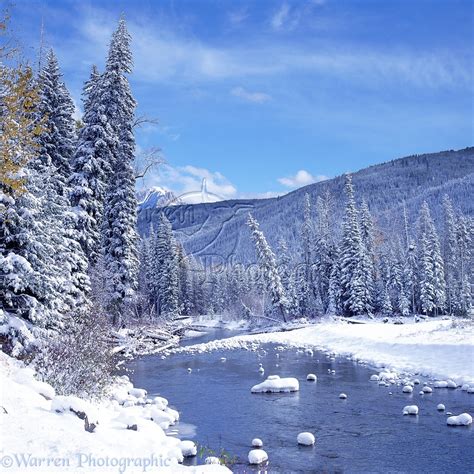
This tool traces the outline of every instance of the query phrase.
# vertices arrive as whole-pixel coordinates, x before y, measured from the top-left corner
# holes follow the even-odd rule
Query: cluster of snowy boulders
[[[409,394],[413,393],[415,385],[421,385],[420,380],[416,379],[410,380],[406,378],[402,380],[397,373],[393,371],[388,371],[384,370],[378,374],[374,374],[370,377],[370,381],[376,382],[380,385],[384,386],[397,385],[403,385],[402,392]],[[433,388],[425,384],[418,394],[422,396],[433,393],[433,389],[456,389],[461,386],[451,379],[446,380],[437,380],[432,383]],[[447,425],[454,426],[469,426],[472,422],[472,417],[467,413],[463,413],[457,416],[451,416],[447,418]],[[415,416],[419,414],[419,409],[417,405],[406,405],[402,411],[403,415],[413,415]],[[460,388],[469,393],[474,393],[474,385],[466,384]],[[444,404],[440,403],[436,407],[438,411],[443,412],[446,408]]]
[[[257,464],[261,464],[268,461],[268,454],[263,449],[263,442],[260,438],[256,438],[252,440],[252,450],[248,454],[248,462],[253,465]],[[296,441],[298,445],[303,446],[313,446],[316,441],[315,437],[312,433],[308,432],[302,432],[297,435]]]

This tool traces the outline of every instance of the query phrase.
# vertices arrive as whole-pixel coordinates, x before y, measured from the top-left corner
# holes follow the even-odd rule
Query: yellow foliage
[[[0,66],[0,182],[0,186],[4,192],[11,195],[20,194],[24,191],[25,180],[22,174],[22,170],[30,158],[36,146],[35,138],[41,131],[41,123],[35,123],[34,111],[38,102],[38,92],[32,85],[32,70],[28,67],[9,68]]]
[[[33,73],[30,67],[21,65],[9,66],[3,62],[7,59],[11,59],[19,53],[16,49],[9,47],[8,42],[4,42],[0,47],[0,191],[12,196],[20,194],[25,190],[25,181],[23,170],[36,147],[35,138],[41,131],[41,122],[35,118],[34,113],[39,99],[37,90],[33,85]],[[5,14],[4,18],[0,20],[0,37],[4,39],[7,33],[8,14]]]

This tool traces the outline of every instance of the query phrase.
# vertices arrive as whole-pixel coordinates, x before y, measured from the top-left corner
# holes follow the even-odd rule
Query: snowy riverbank
[[[0,351],[0,399],[1,435],[0,464],[11,473],[30,471],[49,472],[152,472],[193,473],[230,472],[226,467],[216,465],[185,467],[180,464],[190,447],[176,438],[165,434],[166,427],[175,422],[179,416],[177,412],[169,408],[166,400],[160,397],[148,398],[145,391],[134,388],[126,378],[119,378],[117,385],[111,391],[110,399],[100,403],[92,403],[73,397],[57,397],[50,385],[35,380],[33,371]],[[85,426],[92,423],[96,425],[92,432],[86,431]],[[83,418],[87,414],[87,423]]]
[[[262,343],[271,343],[295,347],[312,347],[351,357],[377,367],[384,366],[400,371],[418,373],[435,378],[450,378],[459,383],[474,383],[474,321],[455,319],[438,319],[430,320],[400,325],[388,324],[381,322],[369,321],[364,324],[349,324],[344,321],[328,319],[318,324],[290,331],[238,336],[227,339],[191,346],[181,350],[200,352],[219,349],[231,349],[240,348],[251,349]]]

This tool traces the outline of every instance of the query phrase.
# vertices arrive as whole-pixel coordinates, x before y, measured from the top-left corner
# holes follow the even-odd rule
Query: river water
[[[447,412],[474,414],[474,396],[460,390],[434,389],[432,394],[420,396],[418,385],[412,394],[403,394],[400,386],[382,387],[368,379],[377,371],[343,358],[330,359],[325,353],[315,351],[313,356],[299,353],[294,349],[278,350],[272,345],[262,345],[260,351],[230,350],[199,354],[178,353],[163,359],[158,355],[146,356],[128,363],[134,385],[148,390],[150,396],[159,395],[169,399],[180,412],[181,421],[173,429],[181,439],[191,439],[204,448],[203,457],[210,456],[210,450],[218,452],[222,449],[237,460],[230,468],[237,473],[269,472],[274,473],[364,472],[385,473],[413,472],[462,473],[474,472],[474,428],[470,427],[447,427],[446,422]],[[300,392],[288,394],[250,394],[250,388],[272,374],[295,377],[300,381]],[[258,468],[246,464],[251,441],[255,437],[261,438],[270,460],[266,466]],[[215,330],[187,341],[181,345],[200,343],[236,334],[223,330]],[[297,446],[296,437],[301,431],[310,431],[317,437],[314,447]],[[403,406],[417,404],[421,412],[415,417],[402,415]],[[305,381],[307,373],[315,373],[319,377],[317,383]],[[446,413],[438,412],[436,407],[439,402],[446,405]],[[265,370],[265,376],[259,375],[258,368],[261,362]],[[187,462],[201,464],[204,460],[198,457]],[[347,400],[338,399],[341,392],[347,393]]]

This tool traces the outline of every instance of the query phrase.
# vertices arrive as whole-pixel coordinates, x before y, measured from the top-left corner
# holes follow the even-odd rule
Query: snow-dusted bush
[[[74,395],[89,398],[98,398],[105,394],[106,388],[110,385],[113,366],[112,356],[107,339],[109,332],[109,324],[105,315],[99,310],[88,309],[78,311],[67,318],[65,328],[62,332],[44,340],[33,361],[39,377],[53,387],[58,395]]]

